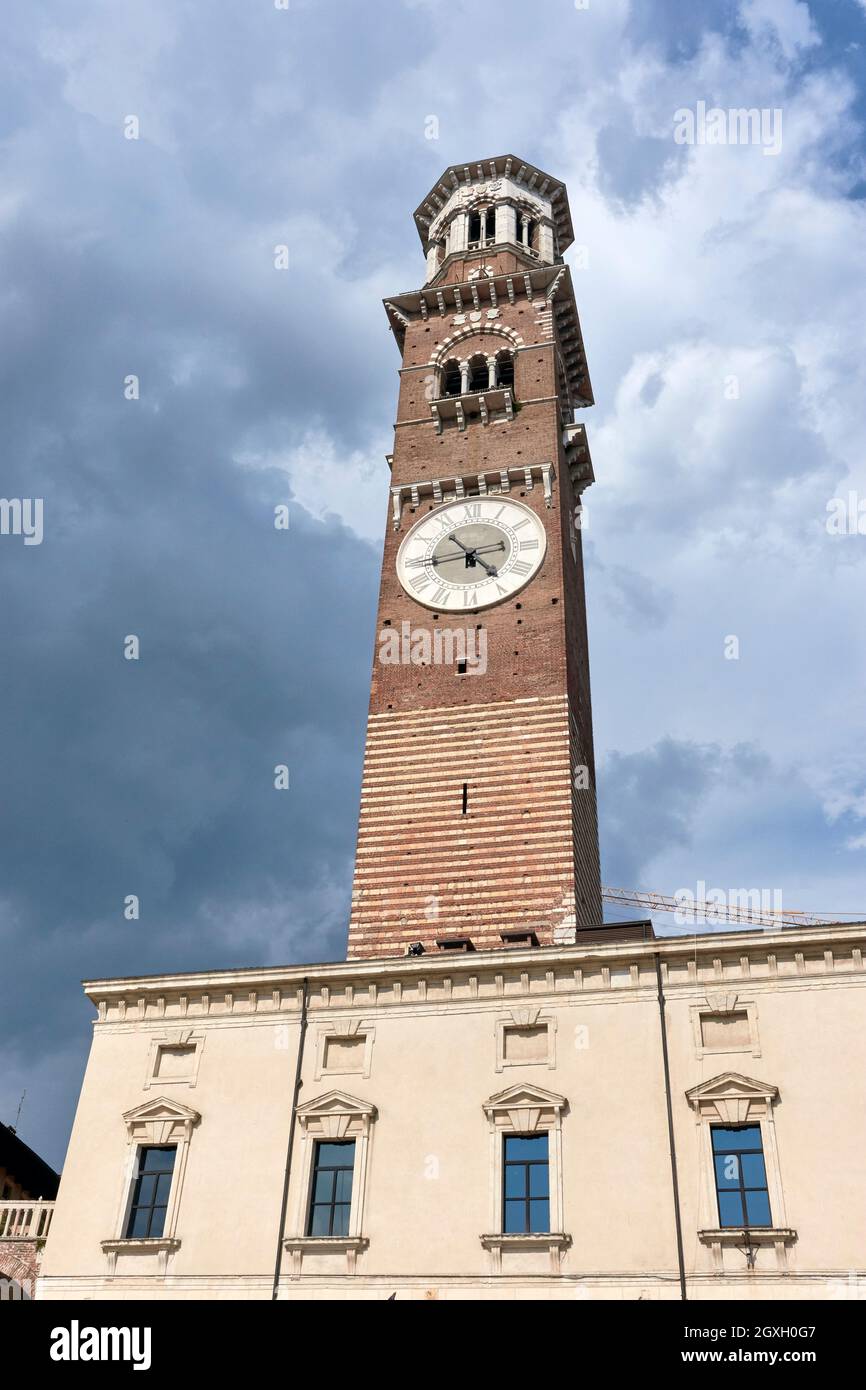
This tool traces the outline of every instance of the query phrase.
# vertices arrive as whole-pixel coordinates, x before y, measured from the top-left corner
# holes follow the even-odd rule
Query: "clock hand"
[[[461,558],[461,553],[456,553],[452,555],[432,556],[429,560],[425,557],[409,560],[405,563],[407,567],[417,567],[422,566],[428,563],[435,565],[448,561],[452,561]],[[464,554],[473,552],[463,552]]]
[[[447,539],[457,544],[465,554],[467,558],[467,564],[472,563],[482,550],[486,552],[492,550],[504,549],[504,542],[500,542],[486,547],[477,547],[471,548],[464,545],[457,536],[456,533],[452,533]],[[480,561],[489,574],[496,572]]]
[[[479,547],[472,549],[464,547],[466,567],[473,567],[476,563],[480,565],[490,577],[498,575],[498,570],[480,558],[481,551],[489,552],[504,549],[504,541],[484,547]]]
[[[432,556],[429,560],[425,557],[410,560],[406,562],[407,567],[418,567],[428,564],[436,565],[460,558],[460,554],[456,553],[452,555]],[[505,542],[500,542],[472,550],[463,547],[462,552],[464,556],[476,556],[493,551],[500,551],[505,549]]]
[[[481,559],[477,558],[477,551],[475,557],[478,563],[484,568],[488,575],[492,576],[496,576],[498,572],[497,568],[488,564],[488,563]]]

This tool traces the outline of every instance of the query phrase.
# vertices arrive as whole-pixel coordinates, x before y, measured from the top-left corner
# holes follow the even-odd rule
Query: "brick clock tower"
[[[447,168],[414,215],[428,263],[424,287],[384,302],[402,360],[364,769],[348,954],[350,958],[534,944],[567,944],[602,921],[594,763],[580,522],[581,493],[594,480],[584,427],[574,422],[575,411],[593,403],[571,276],[562,256],[574,237],[564,184],[514,156]]]

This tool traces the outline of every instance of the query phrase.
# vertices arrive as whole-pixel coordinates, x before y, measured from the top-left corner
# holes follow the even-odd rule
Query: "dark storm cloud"
[[[718,771],[722,758],[721,749],[665,739],[652,748],[633,753],[612,753],[605,759],[599,778],[601,842],[605,849],[607,881],[632,887],[640,884],[644,868],[663,850],[674,844],[688,844],[692,836],[692,824],[713,775]]]
[[[5,1033],[5,1110],[21,1076],[42,1074],[43,1099],[30,1095],[27,1135],[59,1163],[88,1033],[81,977],[337,956],[344,952],[378,564],[376,552],[337,520],[318,521],[292,503],[289,533],[274,528],[274,506],[292,499],[286,472],[239,466],[240,454],[294,445],[321,419],[335,442],[362,444],[369,421],[390,419],[396,358],[374,290],[353,298],[340,274],[365,218],[360,174],[336,196],[282,106],[272,121],[252,121],[249,104],[270,63],[262,22],[211,6],[239,41],[233,54],[207,24],[200,37],[214,63],[186,87],[192,32],[170,42],[149,94],[119,104],[115,124],[105,118],[96,77],[85,101],[68,74],[18,36],[30,78],[6,147],[7,191],[2,256],[4,331],[2,350],[3,495],[44,499],[44,541],[37,547],[3,536],[0,552],[4,796],[0,805],[0,938],[4,962],[0,999]],[[120,122],[140,105],[142,140],[124,141]],[[271,54],[274,83],[300,57]],[[274,269],[274,245],[289,245],[289,271]],[[275,765],[289,765],[290,790],[274,790]],[[124,637],[140,639],[140,660],[124,660]],[[124,920],[124,899],[139,896],[140,920]],[[141,399],[125,400],[124,381],[135,374]],[[157,111],[163,143],[145,138]],[[411,246],[404,203],[400,239]]]
[[[840,843],[845,834],[856,834],[861,822],[850,806],[840,813],[836,824],[829,823],[819,796],[795,768],[777,766],[765,752],[751,744],[736,744],[729,748],[667,737],[652,746],[629,753],[609,752],[601,761],[599,773],[599,812],[604,882],[629,887],[643,886],[662,856],[668,865],[690,865],[682,885],[694,887],[695,879],[720,880],[724,888],[755,885],[772,891],[811,875],[818,879],[826,865],[835,861],[841,880]],[[671,927],[662,921],[655,924],[662,935]],[[788,892],[785,901],[790,908],[798,905]]]

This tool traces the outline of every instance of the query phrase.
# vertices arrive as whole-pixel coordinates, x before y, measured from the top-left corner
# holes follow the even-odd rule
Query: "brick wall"
[[[40,1254],[40,1245],[36,1240],[25,1241],[0,1241],[0,1300],[15,1299],[21,1296],[22,1291],[26,1298],[33,1298]]]
[[[406,315],[391,484],[409,484],[461,477],[469,491],[475,474],[552,463],[555,474],[549,506],[540,483],[512,483],[510,495],[528,505],[546,525],[547,551],[540,571],[516,597],[479,613],[435,615],[408,598],[394,570],[397,550],[410,525],[440,504],[428,496],[404,506],[398,530],[387,515],[348,955],[352,957],[404,953],[409,943],[466,935],[478,946],[501,945],[500,932],[531,927],[545,945],[566,938],[577,925],[599,925],[601,909],[589,676],[580,537],[575,561],[569,533],[575,501],[562,446],[555,324],[544,294],[527,298],[522,277],[515,276],[515,300],[500,299],[496,319],[454,314]],[[511,421],[449,423],[439,432],[430,410],[433,360],[444,346],[448,356],[493,355],[518,340],[514,349],[517,410]],[[459,674],[454,665],[383,664],[378,658],[380,633],[468,625],[487,640],[485,673]],[[574,768],[589,768],[589,787],[574,787]]]

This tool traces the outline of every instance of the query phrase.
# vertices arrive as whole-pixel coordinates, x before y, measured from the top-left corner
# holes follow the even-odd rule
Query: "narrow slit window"
[[[468,783],[464,782],[462,786],[462,814],[466,815],[468,804]]]

